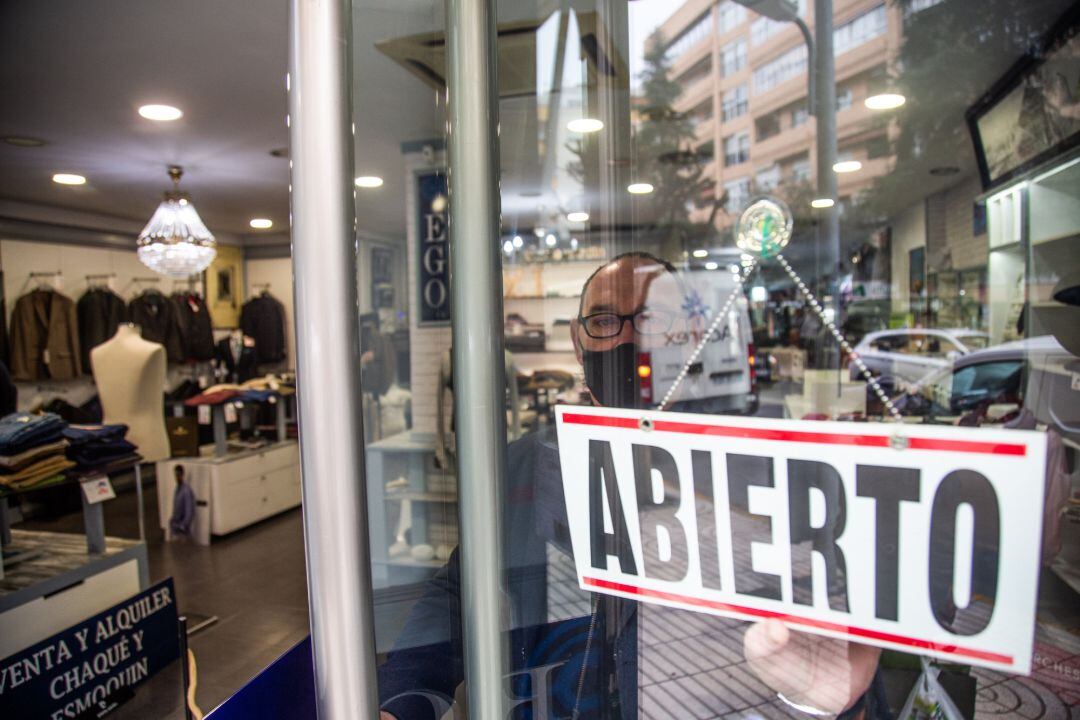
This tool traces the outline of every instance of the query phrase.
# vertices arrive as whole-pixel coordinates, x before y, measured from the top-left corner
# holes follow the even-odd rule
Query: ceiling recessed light
[[[589,216],[588,212],[578,211],[567,213],[567,220],[571,222],[580,223],[586,222],[589,220]]]
[[[271,219],[265,218],[254,218],[250,220],[249,224],[252,228],[259,229],[268,229],[272,227],[273,223]]]
[[[567,123],[567,129],[573,132],[580,133],[592,133],[600,131],[605,126],[601,120],[593,118],[578,118]]]
[[[368,188],[368,189],[381,187],[384,182],[382,178],[377,176],[357,176],[354,181],[356,186],[362,188]]]
[[[651,183],[644,182],[630,184],[627,188],[627,191],[632,194],[648,194],[654,192],[654,187]]]
[[[507,255],[511,254],[514,250],[514,246],[511,240],[506,240],[503,244],[503,250]]]
[[[835,203],[834,199],[828,198],[819,198],[811,200],[811,207],[818,209],[825,209],[833,207]]]
[[[856,172],[862,168],[862,162],[855,160],[848,160],[835,163],[833,167],[834,172],[843,174],[844,173],[849,173]]]
[[[554,247],[557,243],[557,238],[552,234],[548,234],[545,239],[545,242],[548,247]]]
[[[174,121],[183,117],[183,112],[179,109],[172,106],[161,104],[149,104],[139,107],[138,112],[140,116],[147,119],[161,122]]]
[[[692,252],[694,258],[704,258],[708,256],[709,252],[705,249],[697,249]]]
[[[514,248],[518,248],[519,249],[523,246],[524,242],[520,235],[515,235],[512,240],[512,244]]]
[[[717,270],[719,266],[717,262],[711,261],[704,264],[705,270]]]
[[[82,175],[66,173],[58,173],[53,175],[52,179],[54,183],[65,185],[82,185],[86,183],[86,178]]]
[[[905,104],[906,100],[904,95],[896,93],[879,93],[868,97],[863,101],[866,108],[873,110],[887,110],[899,108]]]
[[[13,146],[26,148],[39,147],[46,145],[46,141],[36,138],[21,136],[6,136],[1,139],[6,143]]]

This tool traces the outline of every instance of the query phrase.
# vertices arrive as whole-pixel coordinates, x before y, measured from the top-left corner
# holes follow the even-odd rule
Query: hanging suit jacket
[[[19,298],[12,313],[11,326],[11,373],[13,378],[20,381],[55,380],[71,380],[82,374],[76,305],[72,300],[54,290],[36,290]]]
[[[234,356],[230,343],[230,338],[226,337],[217,344],[215,354],[217,364],[227,370],[226,382],[233,383],[240,383],[245,382],[257,375],[257,345],[252,347],[242,342],[238,357]]]
[[[128,320],[128,309],[124,301],[114,292],[105,288],[94,288],[87,291],[77,302],[77,312],[82,364],[84,372],[90,373],[89,356],[91,349],[110,339],[115,335],[120,324]]]
[[[212,324],[209,312],[205,303],[199,295],[192,293],[174,293],[171,297],[174,307],[180,334],[184,361],[210,361],[215,358],[215,347],[212,330]]]
[[[265,292],[243,304],[241,311],[240,326],[244,334],[254,338],[256,344],[258,363],[277,363],[286,359],[284,306],[269,293]]]
[[[129,307],[131,321],[140,327],[143,339],[165,345],[168,362],[183,362],[184,355],[179,324],[173,302],[158,290],[147,290],[130,302]]]

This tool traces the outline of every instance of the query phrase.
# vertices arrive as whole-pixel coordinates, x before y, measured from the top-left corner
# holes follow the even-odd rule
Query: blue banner
[[[123,689],[133,687],[159,671],[180,656],[174,585],[169,578],[113,607],[35,645],[0,661],[0,718],[39,718],[53,720],[77,717],[92,710]]]
[[[417,176],[418,225],[417,230],[417,278],[419,317],[419,325],[435,325],[448,324],[450,320],[449,257],[449,241],[447,211],[448,201],[446,175],[441,171]]]

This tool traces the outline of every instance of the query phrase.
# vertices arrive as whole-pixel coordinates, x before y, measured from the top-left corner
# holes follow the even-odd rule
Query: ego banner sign
[[[568,519],[578,579],[583,589],[652,603],[751,620],[777,617],[794,629],[1025,674],[1031,663],[1039,562],[1046,441],[1043,433],[1025,431],[757,419],[562,406],[557,409],[559,450]]]

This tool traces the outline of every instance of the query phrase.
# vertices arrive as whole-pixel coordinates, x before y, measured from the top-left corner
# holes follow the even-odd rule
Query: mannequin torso
[[[169,458],[170,450],[162,404],[166,378],[167,360],[164,346],[141,339],[137,326],[125,324],[120,326],[113,338],[93,349],[90,354],[91,367],[102,405],[104,423],[121,423],[128,426],[127,439],[138,446],[138,451],[148,463]]]

